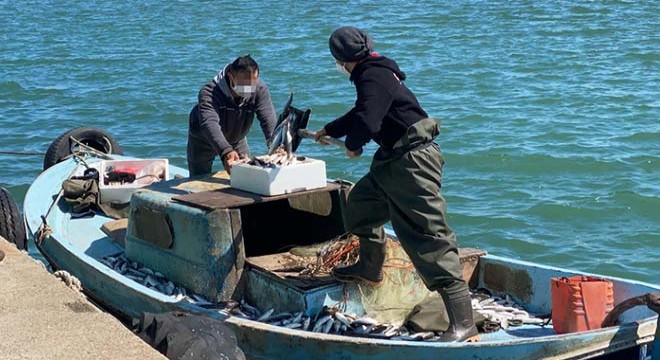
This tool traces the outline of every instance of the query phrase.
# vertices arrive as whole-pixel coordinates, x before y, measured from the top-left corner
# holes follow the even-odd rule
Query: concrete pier
[[[0,237],[0,251],[6,255],[0,261],[0,359],[167,359],[141,340],[112,316],[98,309],[80,293],[67,287],[64,283],[50,273],[39,263]]]

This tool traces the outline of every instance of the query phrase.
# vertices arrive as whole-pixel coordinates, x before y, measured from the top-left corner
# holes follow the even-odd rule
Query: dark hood
[[[354,81],[358,77],[365,71],[370,68],[375,67],[381,67],[386,68],[390,70],[402,81],[406,80],[406,75],[399,67],[397,63],[393,60],[384,56],[373,56],[367,58],[361,62],[356,66],[352,72],[350,77],[350,81]]]

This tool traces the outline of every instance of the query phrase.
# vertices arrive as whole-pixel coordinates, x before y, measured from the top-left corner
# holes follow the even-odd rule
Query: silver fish
[[[231,309],[230,312],[233,316],[234,315],[248,319],[250,319],[250,317],[246,314],[241,311],[240,308],[236,307],[236,308]]]
[[[288,120],[284,127],[284,143],[287,155],[291,155],[292,153],[293,137],[291,133],[291,124]]]
[[[303,311],[296,313],[294,318],[290,321],[293,323],[300,323],[302,319],[303,315]]]
[[[334,321],[333,321],[330,319],[326,321],[323,327],[322,332],[326,334],[329,333],[330,329],[334,326]]]
[[[347,327],[351,325],[351,323],[347,317],[343,314],[340,312],[336,312],[334,315],[336,319],[340,321],[343,324],[347,326]]]
[[[199,304],[212,304],[207,299],[199,295],[195,294],[191,294],[191,297]]]
[[[302,327],[302,324],[295,322],[294,322],[284,325],[285,328],[294,329]]]
[[[273,137],[269,146],[268,154],[273,154],[278,147],[282,144],[283,139],[283,135],[282,131],[278,131],[278,132],[273,134]]]
[[[312,332],[317,332],[322,329],[322,328],[327,321],[331,320],[331,316],[330,315],[326,315],[317,320],[312,330]]]
[[[257,308],[252,306],[243,300],[241,300],[241,306],[245,308],[248,312],[252,313],[257,317],[261,316],[261,314]]]
[[[147,275],[144,280],[144,285],[148,286],[149,287],[154,287],[159,284],[158,283],[154,278],[149,275]]]
[[[367,317],[363,317],[355,320],[350,324],[354,326],[359,325],[377,325],[378,323],[377,321],[371,318]]]
[[[270,317],[273,314],[274,310],[275,309],[271,309],[267,311],[258,318],[257,319],[256,321],[263,321]]]
[[[274,315],[270,316],[266,319],[263,321],[272,322],[277,321],[281,321],[292,317],[293,316],[289,313],[283,312],[285,313],[281,313]]]
[[[340,320],[335,320],[333,323],[332,327],[332,331],[335,333],[339,333],[342,325],[342,322],[338,321]]]
[[[308,330],[311,322],[311,317],[305,317],[302,323],[302,329],[306,331]]]
[[[126,275],[124,275],[128,278],[136,282],[141,283],[142,283],[143,279],[143,278],[135,276],[128,274]]]

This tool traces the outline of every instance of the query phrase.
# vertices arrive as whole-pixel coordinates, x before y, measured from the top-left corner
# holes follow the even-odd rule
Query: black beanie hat
[[[345,26],[335,30],[330,37],[329,42],[330,51],[334,58],[342,62],[353,62],[361,60],[367,57],[374,49],[375,45],[372,39],[368,34],[357,28],[349,26]]]

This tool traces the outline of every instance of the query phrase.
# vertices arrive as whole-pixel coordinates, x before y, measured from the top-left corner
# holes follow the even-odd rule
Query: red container
[[[555,332],[559,334],[583,331],[600,328],[603,320],[612,309],[614,304],[613,293],[613,286],[610,281],[594,277],[584,276],[576,276],[572,277],[551,278],[552,320]]]

